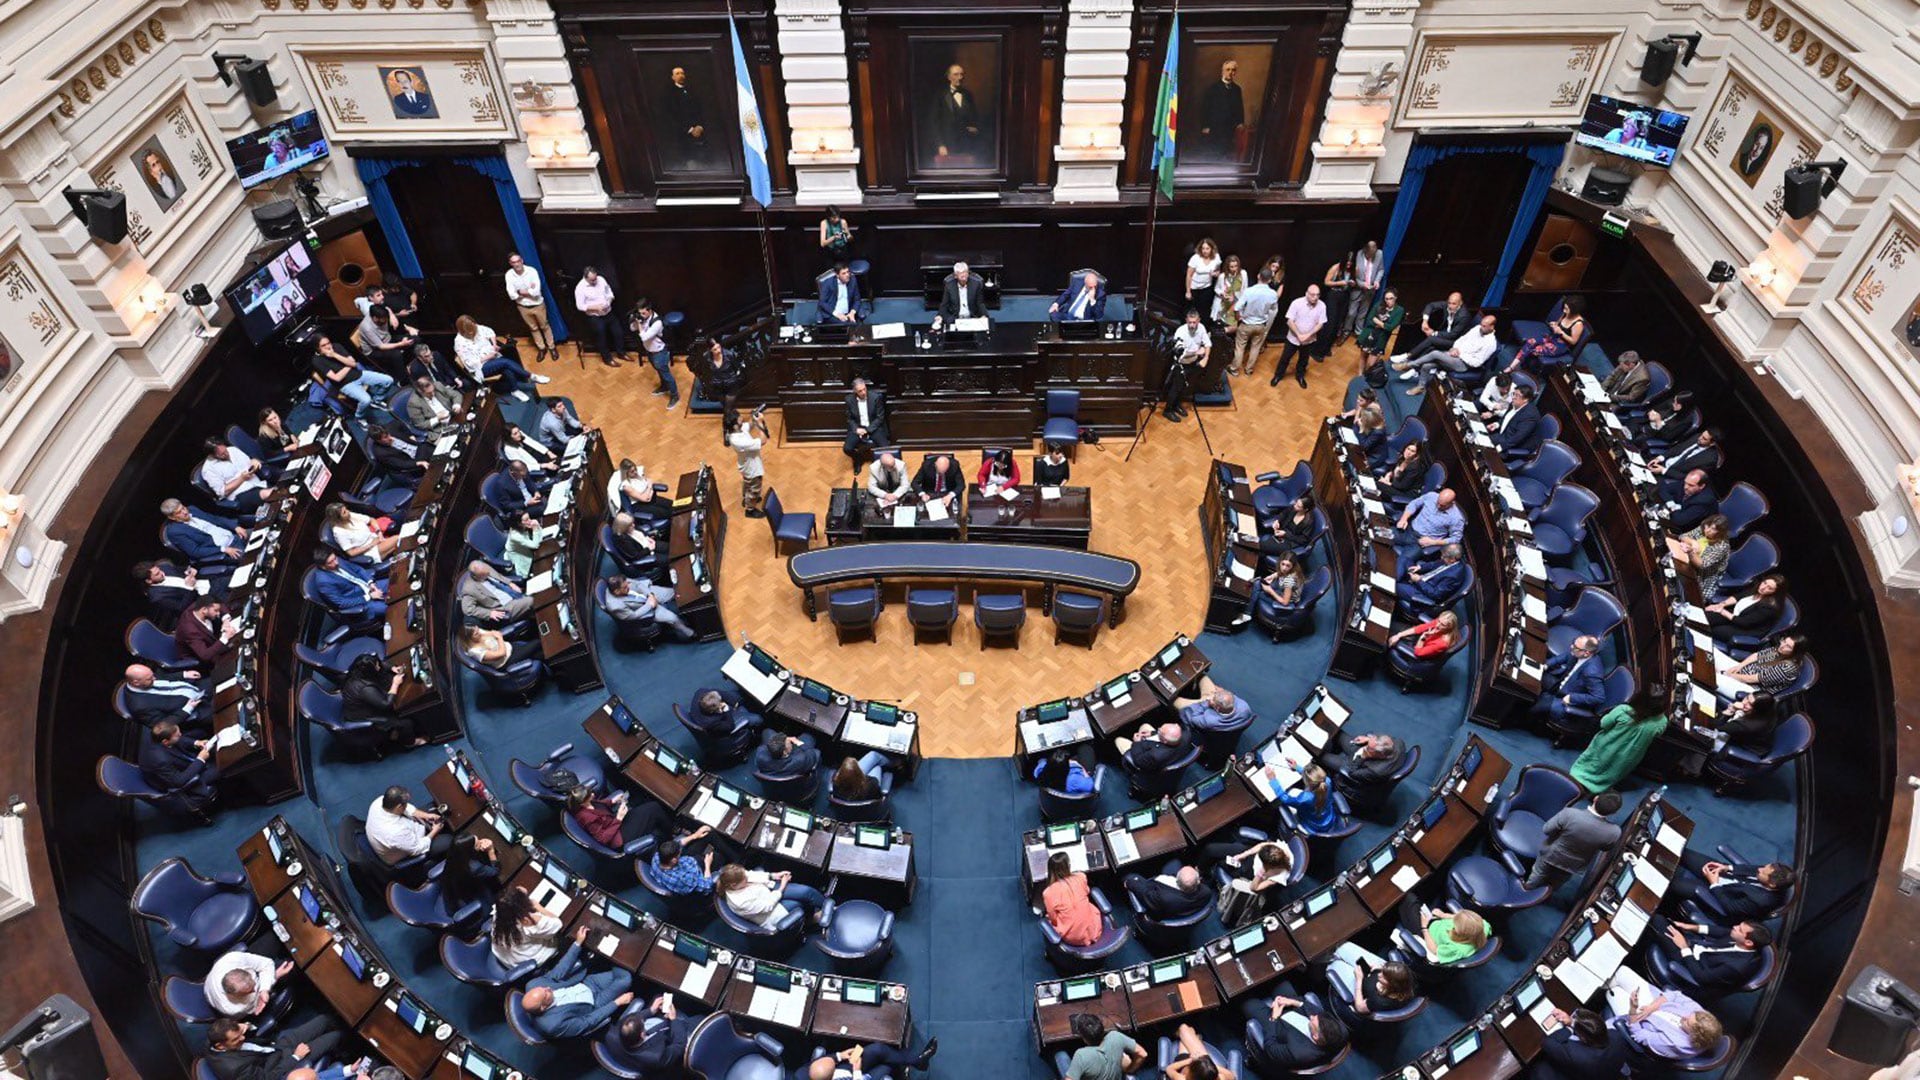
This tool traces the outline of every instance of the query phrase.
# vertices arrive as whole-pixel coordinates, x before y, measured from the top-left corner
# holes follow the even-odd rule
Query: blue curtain
[[[356,169],[368,193],[369,201],[403,277],[425,278],[405,225],[393,201],[386,177],[399,169],[426,165],[425,160],[396,157],[355,158]],[[527,264],[543,275],[530,222],[503,156],[496,154],[479,157],[462,157],[453,159],[456,164],[475,170],[492,181],[513,242]],[[558,298],[549,280],[544,296],[555,342],[567,340],[569,336]]]
[[[1481,305],[1488,306],[1501,302],[1521,247],[1547,195],[1552,177],[1564,155],[1565,144],[1540,145],[1531,143],[1449,144],[1416,143],[1409,153],[1383,245],[1383,282],[1390,280],[1391,271],[1415,213],[1428,168],[1440,161],[1459,154],[1518,154],[1528,158],[1533,168],[1495,273]]]

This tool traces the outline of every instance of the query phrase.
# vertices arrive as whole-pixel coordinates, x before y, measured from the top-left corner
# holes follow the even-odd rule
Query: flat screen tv
[[[309,163],[325,159],[329,153],[329,147],[314,110],[308,110],[249,133],[228,140],[226,146],[243,188],[251,188],[296,170]]]
[[[1575,135],[1576,144],[1655,166],[1668,167],[1672,165],[1689,121],[1689,116],[1594,93],[1590,98],[1581,124]]]
[[[224,294],[251,341],[257,344],[270,338],[326,291],[327,283],[325,273],[314,261],[304,241],[298,240],[274,254],[254,271],[242,278]]]

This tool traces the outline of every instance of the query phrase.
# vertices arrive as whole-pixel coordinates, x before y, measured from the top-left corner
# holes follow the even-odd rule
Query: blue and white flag
[[[753,198],[764,208],[771,202],[771,185],[768,161],[768,143],[752,87],[750,76],[737,28],[729,18],[736,83],[736,92],[740,131],[743,147],[743,158]]]

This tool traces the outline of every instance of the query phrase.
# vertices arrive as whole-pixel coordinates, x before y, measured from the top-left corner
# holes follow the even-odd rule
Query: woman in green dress
[[[1617,706],[1602,716],[1598,732],[1572,765],[1571,774],[1589,793],[1598,794],[1612,790],[1637,768],[1651,745],[1668,726],[1668,718],[1661,709],[1665,696],[1659,687],[1644,688],[1628,703]]]
[[[1395,290],[1387,289],[1367,317],[1362,320],[1355,339],[1362,352],[1362,370],[1381,361],[1390,340],[1404,318],[1405,308],[1399,304]]]

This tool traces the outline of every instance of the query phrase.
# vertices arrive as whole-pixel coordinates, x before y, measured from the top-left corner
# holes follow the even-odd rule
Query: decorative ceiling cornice
[[[56,94],[56,108],[62,119],[71,120],[90,106],[98,95],[104,94],[112,85],[146,60],[159,45],[167,41],[167,32],[159,17],[153,17],[100,54]]]

